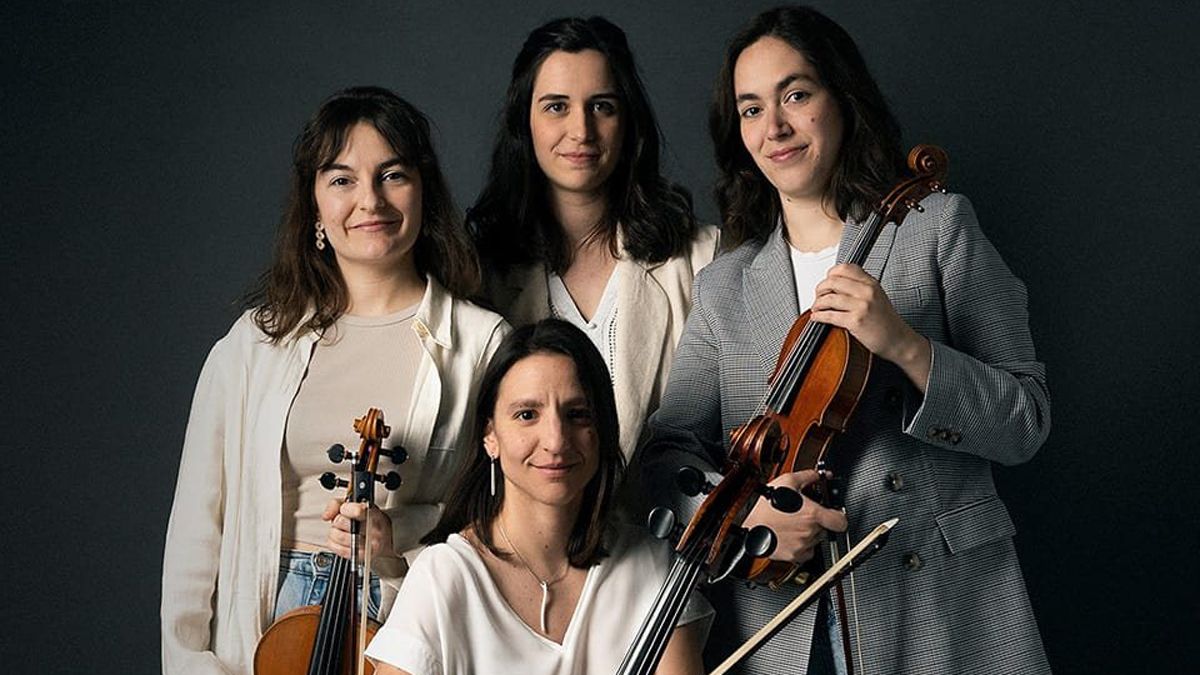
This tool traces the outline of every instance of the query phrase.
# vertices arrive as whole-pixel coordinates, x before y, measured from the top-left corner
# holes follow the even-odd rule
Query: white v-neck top
[[[798,307],[799,312],[803,313],[813,305],[815,300],[815,286],[825,279],[830,269],[835,265],[838,248],[836,244],[830,247],[814,252],[805,252],[792,247],[789,242],[788,247],[790,252],[796,286]]]
[[[569,322],[582,330],[594,344],[602,355],[609,370],[610,376],[615,377],[614,369],[616,342],[616,319],[618,311],[617,294],[617,275],[614,270],[607,282],[595,312],[590,321],[584,319],[569,291],[560,276],[553,272],[547,270],[547,283],[551,315]]]
[[[479,554],[467,540],[456,534],[422,552],[410,569],[388,619],[371,642],[366,653],[373,660],[387,663],[415,675],[463,675],[471,673],[525,673],[529,675],[580,675],[615,672],[638,631],[670,569],[670,547],[637,528],[623,526],[609,556],[588,570],[587,577],[561,645],[543,636],[522,621],[501,594]],[[712,617],[712,609],[701,595],[694,593],[677,626]]]

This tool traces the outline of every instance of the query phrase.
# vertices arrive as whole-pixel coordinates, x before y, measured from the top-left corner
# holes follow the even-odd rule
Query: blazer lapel
[[[518,327],[533,323],[550,315],[549,294],[544,264],[539,263],[516,267],[510,271],[506,283],[508,295],[511,299],[505,312],[506,317],[513,327]]]
[[[794,275],[787,244],[778,227],[769,235],[766,243],[743,273],[749,333],[758,353],[760,363],[767,378],[773,373],[784,339],[799,314]]]
[[[620,429],[621,447],[628,450],[633,449],[652,395],[663,357],[663,344],[649,344],[645,342],[647,336],[660,336],[663,341],[668,340],[667,323],[670,310],[666,293],[653,278],[647,268],[633,261],[621,258],[612,272],[617,276],[617,298],[616,343],[613,379]]]
[[[862,268],[872,276],[879,280],[888,259],[896,233],[896,224],[888,223],[883,227]],[[845,262],[849,256],[855,240],[863,230],[862,224],[848,220],[845,225],[839,245],[837,259],[838,263]]]

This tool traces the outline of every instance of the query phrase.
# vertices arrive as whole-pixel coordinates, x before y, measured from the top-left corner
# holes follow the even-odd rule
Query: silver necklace
[[[497,518],[497,526],[505,542],[517,557],[526,570],[535,580],[542,589],[542,600],[540,612],[540,626],[542,634],[549,635],[546,626],[547,610],[550,599],[550,586],[562,580],[570,570],[569,560],[563,570],[556,578],[544,580],[535,573],[528,562],[512,542],[505,529],[501,520]]]

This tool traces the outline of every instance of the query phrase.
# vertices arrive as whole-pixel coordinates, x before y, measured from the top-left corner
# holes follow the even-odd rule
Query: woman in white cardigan
[[[385,89],[362,87],[342,91],[326,100],[298,137],[294,152],[291,191],[273,263],[251,301],[252,307],[213,349],[200,375],[189,421],[164,556],[162,607],[163,669],[170,673],[250,673],[257,640],[274,619],[296,606],[319,602],[334,554],[349,557],[349,522],[366,517],[363,504],[340,505],[316,485],[316,476],[332,467],[324,453],[332,442],[353,443],[352,420],[370,407],[381,407],[392,431],[384,447],[404,446],[410,459],[399,468],[405,483],[394,493],[381,489],[366,531],[378,575],[391,584],[373,583],[369,610],[382,619],[408,564],[404,557],[439,517],[449,471],[457,460],[462,422],[470,418],[477,377],[507,330],[503,318],[460,299],[478,287],[478,266],[457,216],[430,142],[427,120],[414,107]]]
[[[491,299],[514,326],[551,316],[567,320],[586,332],[604,357],[613,379],[621,428],[621,448],[629,458],[644,420],[657,406],[689,307],[693,275],[713,258],[717,245],[717,229],[696,225],[688,193],[659,174],[659,131],[623,31],[608,21],[597,17],[558,19],[533,30],[515,60],[487,184],[467,217],[485,268],[485,282]]]

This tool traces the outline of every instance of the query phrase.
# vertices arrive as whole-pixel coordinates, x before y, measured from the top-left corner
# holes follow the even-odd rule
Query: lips
[[[350,227],[351,230],[374,231],[385,229],[393,226],[398,222],[393,220],[372,220],[355,224]]]
[[[568,153],[559,153],[560,157],[573,164],[582,165],[596,162],[600,157],[600,152],[572,152]]]
[[[778,149],[767,154],[767,158],[774,162],[780,163],[788,161],[800,155],[803,151],[807,149],[806,145]]]
[[[568,464],[533,465],[533,468],[552,477],[563,476],[579,465],[578,463],[571,463]]]

